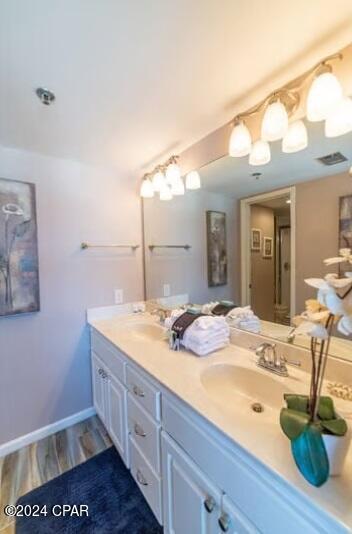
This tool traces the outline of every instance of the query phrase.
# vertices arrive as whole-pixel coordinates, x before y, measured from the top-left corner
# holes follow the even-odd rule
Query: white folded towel
[[[207,303],[202,306],[201,311],[203,313],[209,315],[211,314],[214,307],[218,305],[220,303],[217,301]]]
[[[194,321],[186,330],[182,339],[181,343],[184,347],[201,356],[222,348],[229,343],[230,331],[229,326],[224,317],[202,316]],[[173,310],[170,317],[165,320],[165,326],[170,329],[178,317],[184,313],[184,310]]]

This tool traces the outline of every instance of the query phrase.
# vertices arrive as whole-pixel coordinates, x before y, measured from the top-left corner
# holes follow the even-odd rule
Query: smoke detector
[[[332,153],[315,159],[321,163],[326,166],[330,166],[338,164],[347,161],[347,159],[342,153],[338,152],[337,152]]]
[[[55,100],[55,94],[49,90],[45,88],[36,88],[36,94],[40,100],[44,105],[51,105]]]

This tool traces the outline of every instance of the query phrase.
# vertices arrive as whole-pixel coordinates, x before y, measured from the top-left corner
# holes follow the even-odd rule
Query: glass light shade
[[[160,191],[159,196],[160,194],[160,200],[166,201],[171,200],[173,196],[171,190],[170,186],[169,186],[165,183],[164,183],[161,188]]]
[[[290,153],[297,152],[306,148],[308,144],[308,136],[306,126],[302,120],[296,120],[290,124],[282,142],[282,149],[284,153]]]
[[[181,178],[181,172],[179,166],[175,163],[171,163],[167,166],[165,175],[166,177],[166,182],[170,185],[171,185],[179,179]]]
[[[266,110],[263,118],[261,130],[261,135],[263,140],[268,141],[275,141],[283,138],[287,131],[288,127],[288,115],[285,107],[280,101],[276,101],[269,105]]]
[[[325,126],[325,134],[328,138],[340,136],[352,131],[352,99],[348,97],[344,97],[332,108],[328,115],[326,119]]]
[[[249,164],[255,166],[264,165],[270,162],[271,157],[270,146],[268,142],[263,140],[257,140],[253,145],[251,152],[249,156]]]
[[[154,175],[152,179],[152,182],[153,188],[155,192],[159,192],[165,180],[165,176],[164,175],[161,171],[157,171]]]
[[[143,198],[152,198],[154,195],[154,189],[151,180],[147,178],[143,180],[141,185],[140,192],[140,196]]]
[[[185,187],[182,178],[179,178],[176,182],[175,180],[171,186],[171,194],[175,196],[180,196],[185,194]]]
[[[341,100],[343,95],[342,88],[336,76],[330,72],[326,72],[317,76],[314,80],[309,90],[307,100],[307,116],[308,120],[314,122],[326,119],[329,113],[339,100]]]
[[[252,143],[251,135],[249,130],[243,121],[234,126],[230,137],[229,146],[229,155],[232,157],[240,157],[245,156],[249,154],[251,149]]]
[[[200,188],[201,188],[201,183],[200,176],[198,172],[199,171],[192,171],[187,174],[186,179],[186,189],[191,190],[196,190]]]

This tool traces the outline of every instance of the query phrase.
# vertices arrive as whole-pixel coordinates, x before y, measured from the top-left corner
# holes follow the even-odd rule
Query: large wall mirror
[[[230,300],[239,306],[249,305],[260,320],[260,334],[307,347],[310,339],[292,335],[292,317],[305,309],[305,300],[315,297],[315,291],[303,282],[306,277],[323,277],[329,272],[338,272],[339,266],[325,267],[322,260],[337,255],[340,248],[352,248],[352,176],[348,173],[352,163],[352,133],[332,139],[325,138],[323,123],[307,123],[309,141],[307,149],[289,154],[282,153],[280,141],[271,144],[271,161],[263,166],[250,166],[247,158],[222,157],[200,169],[202,188],[164,202],[156,197],[144,200],[145,273],[147,298],[156,298],[170,295],[187,294],[191,303],[202,304],[212,301]],[[331,344],[330,352],[338,357],[352,359],[352,342],[336,334]]]

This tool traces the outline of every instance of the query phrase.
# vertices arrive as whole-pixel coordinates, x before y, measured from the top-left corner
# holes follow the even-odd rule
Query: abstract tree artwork
[[[0,316],[8,316],[39,311],[40,306],[39,289],[38,254],[35,191],[34,184],[19,181],[0,178]]]

